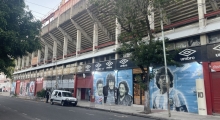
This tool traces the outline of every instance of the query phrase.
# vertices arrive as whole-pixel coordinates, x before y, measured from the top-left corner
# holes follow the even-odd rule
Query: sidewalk
[[[143,105],[137,105],[133,104],[132,106],[128,106],[110,105],[101,105],[97,104],[87,101],[78,101],[77,107],[87,108],[99,110],[104,111],[119,113],[130,115],[138,116],[142,117],[151,118],[159,120],[220,120],[220,116],[214,116],[210,115],[204,116],[196,114],[190,113],[181,112],[171,111],[171,117],[169,118],[166,110],[152,110],[152,113],[150,114],[145,114],[143,113],[144,107]],[[28,97],[22,96],[24,97],[16,97],[18,98],[30,100],[34,100],[42,102],[45,102],[45,98],[40,99],[36,99],[33,97]],[[10,96],[9,93],[0,93],[0,95],[5,96]]]
[[[79,107],[83,107],[93,109],[103,110],[106,111],[119,113],[132,115],[144,117],[156,119],[165,120],[220,120],[220,116],[214,116],[210,115],[204,116],[196,114],[190,113],[181,112],[171,111],[171,116],[169,119],[168,114],[169,113],[165,110],[152,110],[152,113],[150,114],[145,114],[143,113],[144,107],[143,105],[137,105],[133,104],[132,106],[128,106],[110,105],[101,105],[95,104],[91,102],[85,101],[79,101],[77,106]]]

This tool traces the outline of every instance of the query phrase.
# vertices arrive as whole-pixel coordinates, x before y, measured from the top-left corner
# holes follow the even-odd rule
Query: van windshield
[[[68,92],[62,92],[62,96],[65,97],[72,97],[72,94]]]

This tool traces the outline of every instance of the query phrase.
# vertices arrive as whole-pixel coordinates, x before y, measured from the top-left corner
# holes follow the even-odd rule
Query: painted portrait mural
[[[26,82],[25,81],[21,81],[20,84],[20,91],[19,95],[21,96],[25,96],[26,92]]]
[[[35,81],[30,81],[29,84],[28,96],[34,96],[35,88]]]
[[[109,104],[115,104],[115,90],[117,90],[115,82],[116,82],[115,76],[115,72],[113,71],[109,71],[111,72],[95,72],[94,74],[94,78],[93,87],[95,99],[95,103],[100,104],[106,103]]]
[[[131,106],[133,103],[133,80],[132,82],[133,74],[131,69],[129,70],[122,70],[118,71],[117,77],[118,81],[117,79],[118,83],[117,82],[118,89],[118,105],[120,105]]]
[[[170,109],[174,111],[180,111],[185,112],[198,113],[197,101],[196,92],[196,79],[203,79],[203,72],[202,65],[196,62],[192,62],[194,63],[187,63],[182,66],[183,67],[168,66],[167,72],[168,74],[168,78],[170,81],[170,87],[169,91],[170,97],[169,96],[170,105]],[[155,74],[154,80],[150,82],[151,105],[151,108],[156,109],[167,109],[167,91],[165,75],[165,68],[163,67],[159,67],[152,70]]]
[[[96,72],[94,73],[93,92],[94,90],[95,103],[100,104],[107,103],[105,104],[112,105],[118,104],[121,105],[125,105],[130,106],[132,103],[133,98],[132,97],[133,90],[132,87],[132,70],[123,70],[119,71],[115,71],[101,72]]]

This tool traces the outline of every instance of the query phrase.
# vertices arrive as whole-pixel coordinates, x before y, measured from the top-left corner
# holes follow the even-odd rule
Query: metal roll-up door
[[[212,84],[212,99],[213,105],[212,103],[213,107],[213,113],[215,113],[220,114],[220,72],[213,72],[212,74],[211,72]]]

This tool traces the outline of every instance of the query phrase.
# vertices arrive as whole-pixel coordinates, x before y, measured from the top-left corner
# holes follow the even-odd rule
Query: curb
[[[110,112],[123,114],[128,115],[141,117],[154,119],[157,120],[177,120],[175,119],[170,119],[158,117],[156,117],[148,115],[144,115],[133,113],[123,112],[114,110],[110,110],[98,108],[83,106],[78,105],[75,107],[86,108],[92,109],[96,110]]]
[[[78,105],[75,107],[83,108],[87,108],[96,110],[109,112],[118,113],[126,115],[136,116],[140,117],[153,119],[158,120],[176,120],[178,119],[174,119],[170,118],[171,119],[165,118],[152,116],[148,115],[144,115],[135,113],[131,113],[119,111],[113,110],[104,109],[100,108],[90,107]],[[13,97],[15,98],[27,100],[35,101],[40,102],[44,102],[44,101],[32,99],[28,99],[17,97]]]

